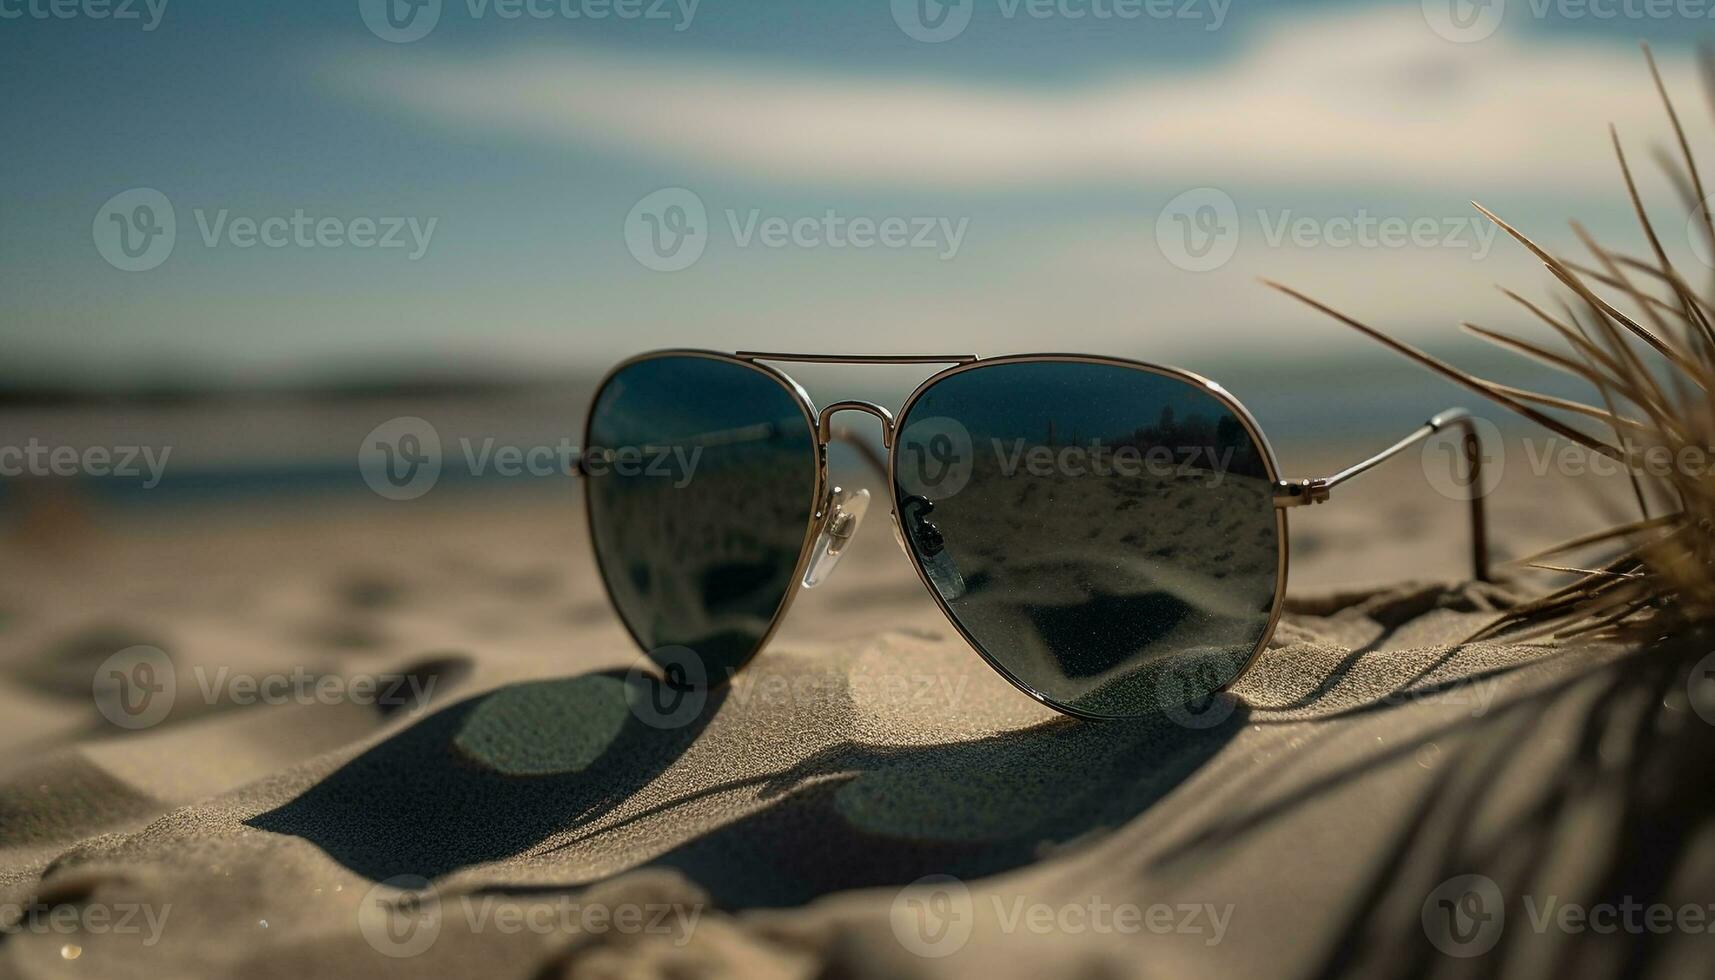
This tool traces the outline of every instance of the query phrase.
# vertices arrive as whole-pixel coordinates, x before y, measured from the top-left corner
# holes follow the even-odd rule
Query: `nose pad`
[[[870,493],[866,488],[847,492],[837,487],[833,491],[829,515],[825,521],[813,548],[811,558],[801,582],[805,588],[815,588],[829,577],[856,532],[869,505]]]

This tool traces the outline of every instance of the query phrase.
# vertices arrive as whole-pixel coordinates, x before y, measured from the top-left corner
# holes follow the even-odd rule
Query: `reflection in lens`
[[[953,373],[926,389],[899,420],[895,461],[896,507],[913,555],[956,622],[985,655],[1024,686],[1059,706],[1101,717],[1139,715],[1195,703],[1230,683],[1248,662],[1267,628],[1275,604],[1280,540],[1272,493],[1272,465],[1235,412],[1203,386],[1139,368],[1082,362],[1037,361],[993,364]]]
[[[816,441],[806,412],[784,384],[753,366],[707,357],[672,355],[638,361],[619,370],[600,389],[592,413],[585,447],[594,452],[585,481],[594,547],[607,590],[622,619],[646,651],[682,646],[697,653],[711,683],[721,682],[756,652],[793,585],[793,575],[808,533],[817,473]]]

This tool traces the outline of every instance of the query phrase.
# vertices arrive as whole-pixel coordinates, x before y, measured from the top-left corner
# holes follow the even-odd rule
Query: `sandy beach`
[[[1279,634],[1235,692],[1191,712],[1124,723],[1077,723],[1029,700],[988,669],[947,625],[875,513],[831,582],[803,596],[771,646],[681,728],[642,724],[633,699],[657,693],[601,593],[584,537],[576,485],[448,489],[408,503],[353,498],[80,514],[15,510],[0,593],[5,713],[0,906],[13,916],[0,955],[13,976],[381,976],[480,972],[493,976],[951,976],[1494,975],[1696,974],[1706,963],[1699,938],[1533,929],[1542,901],[1708,901],[1712,853],[1694,818],[1707,803],[1697,775],[1715,733],[1686,700],[1686,672],[1703,651],[1637,657],[1613,648],[1455,643],[1518,598],[1516,587],[1459,583],[1463,532],[1457,507],[1407,518],[1407,508],[1439,501],[1410,464],[1324,510],[1298,513],[1291,602]],[[1483,956],[1451,956],[1429,917],[1437,887],[1479,873],[1504,895],[1505,928]],[[135,731],[112,723],[90,681],[117,651],[156,649],[170,704]],[[1492,498],[1503,552],[1559,532],[1538,489],[1510,484]],[[134,929],[98,928],[76,912],[134,909]],[[1449,573],[1400,581],[1412,564]]]

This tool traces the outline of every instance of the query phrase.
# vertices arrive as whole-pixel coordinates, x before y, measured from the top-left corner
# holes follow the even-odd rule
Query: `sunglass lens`
[[[707,677],[685,679],[718,684],[756,653],[794,585],[793,575],[809,532],[818,470],[816,442],[807,410],[779,378],[748,364],[713,357],[669,355],[637,361],[611,375],[596,396],[586,437],[586,481],[592,541],[607,591],[622,620],[645,650],[683,671],[683,653],[660,653],[672,647],[690,648]]]
[[[1273,463],[1234,407],[1202,383],[1137,367],[1080,361],[1046,360],[984,365],[950,374],[921,392],[899,421],[895,452],[895,501],[910,552],[956,624],[987,658],[1014,681],[1054,705],[1091,716],[1135,716],[1197,703],[1233,681],[1253,656],[1274,614],[1281,544],[1279,522],[1272,499]]]

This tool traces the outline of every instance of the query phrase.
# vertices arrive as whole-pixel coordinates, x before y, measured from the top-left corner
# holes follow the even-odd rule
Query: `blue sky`
[[[367,27],[359,1],[294,5],[168,0],[152,31],[140,20],[37,17],[50,0],[0,0],[0,69],[9,146],[0,159],[0,331],[16,366],[118,381],[170,372],[240,383],[348,371],[583,368],[654,346],[1010,351],[1066,348],[1202,364],[1227,357],[1309,357],[1357,342],[1255,284],[1258,274],[1286,279],[1413,338],[1446,337],[1460,318],[1519,324],[1490,285],[1501,280],[1539,293],[1543,277],[1521,250],[1484,236],[1467,203],[1474,197],[1559,245],[1570,217],[1637,248],[1604,129],[1616,121],[1661,204],[1666,238],[1688,258],[1684,218],[1647,161],[1667,132],[1635,42],[1651,38],[1697,139],[1709,134],[1688,48],[1711,23],[1692,0],[1667,20],[1626,16],[1620,0],[1559,14],[1543,0],[1509,0],[1492,36],[1462,42],[1434,30],[1436,0],[1393,4],[1178,1],[1132,17],[1095,15],[1116,0],[1032,7],[1005,0],[964,0],[965,28],[938,44],[914,39],[889,0],[801,3],[701,0],[687,23],[682,3],[641,2],[666,18],[563,16],[503,17],[491,0],[444,0],[432,31],[394,44]],[[138,187],[161,192],[177,224],[170,253],[144,271],[122,271],[99,248],[111,198]],[[636,255],[637,238],[673,215],[644,216],[636,206],[663,188],[685,188],[702,211],[696,261],[670,272]],[[1222,209],[1238,222],[1230,256],[1213,267],[1162,242]],[[1404,243],[1351,242],[1349,229],[1366,220],[1434,230]],[[295,217],[328,233],[246,246],[256,225]],[[858,248],[851,233],[893,222],[905,237]],[[363,245],[398,221],[400,247]],[[586,15],[604,0],[565,0]]]

